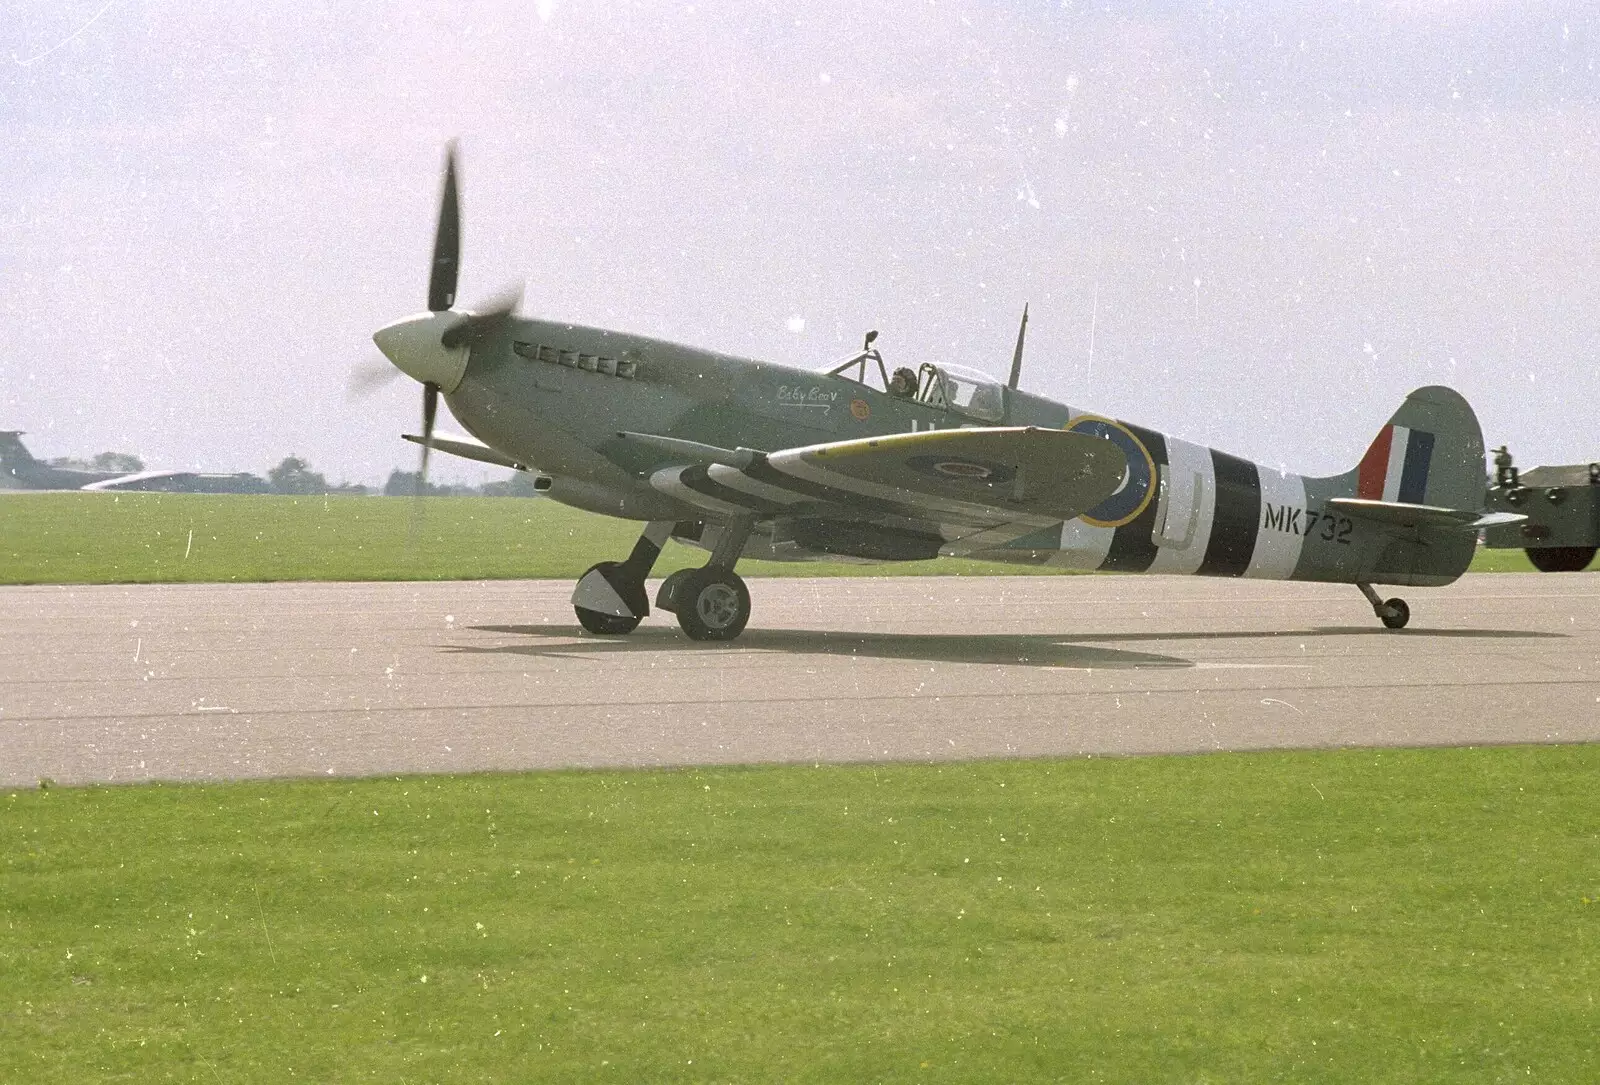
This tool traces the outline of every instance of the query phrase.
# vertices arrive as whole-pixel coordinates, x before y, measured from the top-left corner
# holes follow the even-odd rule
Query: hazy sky
[[[375,483],[416,456],[396,435],[417,425],[420,390],[404,378],[364,401],[346,398],[350,368],[376,355],[369,333],[424,304],[443,143],[457,135],[463,156],[463,303],[525,278],[525,310],[813,368],[848,352],[873,327],[891,364],[946,359],[1005,374],[1021,304],[1032,302],[1025,387],[1301,472],[1344,470],[1410,388],[1447,382],[1475,403],[1490,445],[1508,441],[1524,465],[1600,458],[1600,82],[1595,5],[1481,0],[1339,3],[908,2],[407,4],[270,0],[211,6],[158,0],[0,0],[0,429],[23,428],[40,456],[131,450],[155,467],[261,471],[293,451],[333,478]],[[436,456],[439,478],[480,480],[500,473]]]

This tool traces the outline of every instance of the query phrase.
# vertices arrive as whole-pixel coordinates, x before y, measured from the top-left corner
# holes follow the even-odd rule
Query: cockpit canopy
[[[1004,418],[1004,394],[1000,382],[980,371],[953,364],[939,365],[924,363],[920,370],[916,399],[931,406],[942,407],[985,422],[1001,422]]]
[[[1005,414],[1005,394],[1000,382],[983,372],[954,364],[942,365],[923,363],[917,372],[905,367],[897,368],[892,379],[881,355],[872,345],[878,334],[874,331],[868,333],[860,351],[825,371],[829,376],[840,376],[867,384],[868,361],[874,362],[884,388],[890,395],[961,414],[979,421],[994,423],[1003,422]]]

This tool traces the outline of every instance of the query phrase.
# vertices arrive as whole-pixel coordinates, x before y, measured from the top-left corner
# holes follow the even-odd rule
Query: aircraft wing
[[[489,464],[521,470],[526,468],[522,465],[489,447],[478,443],[435,436],[426,441],[420,435],[402,434],[402,439],[418,444],[425,444],[435,450]]]
[[[1523,521],[1527,516],[1514,513],[1488,513],[1417,504],[1354,498],[1334,498],[1327,502],[1328,506],[1349,515],[1399,529],[1449,529],[1473,531],[1484,528]]]
[[[152,470],[125,474],[100,479],[80,486],[81,490],[94,492],[127,488],[131,485],[195,473],[176,470]]]
[[[1067,520],[1100,503],[1121,485],[1127,468],[1124,452],[1109,441],[1086,434],[1030,427],[1003,427],[920,431],[800,447],[768,453],[739,450],[714,462],[664,468],[651,474],[652,486],[721,515],[754,515],[760,518],[808,514],[820,507],[859,518],[904,517],[981,529],[1015,524],[1018,531]]]

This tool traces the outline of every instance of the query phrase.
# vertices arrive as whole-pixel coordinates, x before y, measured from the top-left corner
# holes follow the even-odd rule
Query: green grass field
[[[1600,1024],[1600,746],[1455,750],[1356,751],[1049,762],[652,771],[19,791],[0,795],[0,1080],[11,1081],[1109,1081],[1574,1082],[1594,1080]]]
[[[335,580],[575,578],[596,561],[625,558],[639,532],[638,524],[580,512],[550,501],[510,498],[425,498],[419,528],[412,534],[413,502],[387,498],[152,494],[0,493],[0,584]],[[952,559],[890,564],[740,562],[740,573],[752,576],[1019,574],[1044,570]],[[1522,551],[1483,551],[1473,568],[1532,570]],[[657,575],[705,561],[703,553],[672,543],[656,567]]]
[[[1600,982],[1600,746],[1462,750],[1314,752],[1116,760],[581,773],[31,790],[0,794],[0,1081],[988,1081],[1579,1081],[1593,1079]],[[410,502],[382,499],[0,494],[0,583],[572,577],[599,557],[625,555],[637,528],[539,500],[434,498],[409,545]],[[811,575],[885,568],[748,563],[748,572]],[[1008,572],[1008,568],[942,560],[887,572]],[[1521,553],[1491,553],[1500,566],[1527,568]],[[659,571],[701,560],[676,548]]]

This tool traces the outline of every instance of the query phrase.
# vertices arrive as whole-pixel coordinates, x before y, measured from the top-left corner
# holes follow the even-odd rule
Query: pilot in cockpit
[[[908,367],[900,367],[895,369],[887,388],[889,394],[902,398],[910,398],[915,395],[917,384],[916,372]]]

